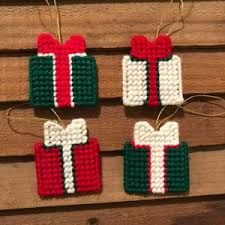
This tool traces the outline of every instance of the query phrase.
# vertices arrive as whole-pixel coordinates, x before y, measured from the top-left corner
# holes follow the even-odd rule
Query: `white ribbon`
[[[73,171],[72,152],[72,145],[77,144],[83,144],[87,143],[88,138],[87,135],[87,130],[86,123],[84,119],[75,119],[64,129],[63,127],[56,123],[51,121],[47,121],[44,125],[44,142],[45,146],[49,147],[53,147],[53,146],[62,148],[63,167],[64,179],[64,188],[66,189],[67,193],[74,193],[75,191]]]
[[[179,130],[177,122],[168,122],[161,127],[159,131],[155,131],[153,127],[149,123],[145,121],[140,121],[135,124],[134,131],[134,141],[135,145],[144,145],[150,147],[150,160],[149,164],[151,165],[150,172],[151,170],[151,189],[153,193],[165,193],[164,181],[165,169],[164,160],[165,154],[164,150],[165,146],[174,146],[179,145]]]

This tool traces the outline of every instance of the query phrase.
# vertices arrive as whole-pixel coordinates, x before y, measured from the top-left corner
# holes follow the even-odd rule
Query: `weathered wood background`
[[[39,33],[45,31],[54,31],[45,1],[37,0],[0,0],[0,7],[0,225],[75,225],[95,224],[144,225],[148,224],[173,225],[198,225],[225,224],[225,118],[210,118],[187,114],[180,112],[174,119],[180,123],[181,139],[190,143],[190,160],[191,188],[190,193],[185,195],[150,196],[144,197],[124,194],[122,183],[123,176],[122,153],[121,149],[124,142],[132,137],[132,131],[134,123],[139,120],[144,119],[154,123],[158,110],[142,108],[126,108],[122,105],[121,96],[121,57],[129,52],[129,42],[133,34],[141,33],[151,38],[154,37],[159,19],[160,10],[168,5],[168,1],[160,0],[139,0],[135,1],[127,0],[76,0],[58,0],[62,23],[62,31],[64,39],[73,34],[83,34],[87,40],[88,52],[96,56],[99,72],[99,82],[100,104],[97,108],[85,108],[69,110],[58,110],[59,115],[67,122],[73,118],[81,117],[86,118],[91,135],[100,138],[104,188],[101,194],[86,195],[44,200],[39,198],[36,192],[36,181],[32,145],[42,138],[42,122],[20,121],[7,121],[5,113],[8,108],[16,104],[27,102],[28,98],[28,57],[36,52],[36,38]],[[216,94],[225,98],[225,1],[207,0],[185,1],[185,24],[184,29],[173,35],[175,52],[182,57],[183,65],[183,84],[185,96],[197,93]],[[28,117],[39,116],[53,118],[48,110],[34,110],[29,107],[21,107],[12,115],[22,117]],[[219,110],[215,107],[210,107],[205,103],[191,103],[190,108],[200,110],[206,113],[212,113]],[[169,18],[168,23],[174,19],[177,4],[174,4],[174,11]],[[212,101],[216,105],[218,101]]]

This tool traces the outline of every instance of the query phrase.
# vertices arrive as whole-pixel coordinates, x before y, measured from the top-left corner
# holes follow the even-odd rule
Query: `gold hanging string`
[[[56,33],[58,38],[61,44],[63,42],[62,37],[61,26],[61,22],[59,10],[56,0],[53,0],[54,4],[54,9],[56,17],[56,22],[54,22],[52,14],[51,5],[49,2],[49,0],[45,0],[47,5],[48,5],[50,17],[51,17],[51,21],[54,27],[56,27]]]
[[[184,4],[183,0],[179,0],[179,11],[176,19],[172,25],[167,33],[167,34],[169,37],[172,33],[172,31],[177,24],[178,24],[181,20],[183,24],[183,18]],[[165,18],[167,16],[172,4],[174,1],[175,0],[171,0],[167,8],[164,13],[161,13],[160,23],[159,24],[157,28],[156,34],[156,38],[159,34],[161,29],[161,25],[162,25]]]
[[[168,36],[173,35],[171,34],[175,32],[176,31],[172,32],[174,28],[174,26],[175,28],[180,21],[181,21],[183,25],[184,21],[183,14],[184,9],[184,5],[183,0],[180,0],[179,5],[179,10],[178,15],[176,20],[171,27],[167,33]],[[177,29],[177,31],[179,30],[181,29]]]
[[[51,20],[51,24],[52,22],[53,27],[56,27],[56,25],[53,19],[52,13],[51,6],[48,0],[45,0],[48,7],[49,13]]]
[[[45,121],[43,122],[50,121],[48,120],[50,119],[39,117],[29,118],[23,117],[19,117],[11,116],[12,111],[13,111],[19,107],[29,105],[28,103],[21,103],[23,104],[19,104],[14,106],[7,109],[6,114],[7,119],[10,120],[32,121]],[[60,117],[53,108],[49,108],[54,115],[57,119],[56,120],[49,120],[51,121],[57,122],[63,126],[64,128],[64,124],[61,118]]]
[[[205,98],[209,98],[219,100],[223,103],[225,104],[225,99],[222,98],[218,96],[210,95],[193,95],[184,100],[183,104],[179,106],[177,106],[173,113],[172,113],[168,116],[160,121],[160,118],[162,114],[164,111],[168,106],[164,106],[160,111],[157,117],[156,122],[156,129],[158,130],[162,124],[169,120],[170,119],[177,113],[179,109],[181,109],[185,112],[190,113],[196,115],[198,115],[208,117],[218,117],[225,116],[225,106],[220,105],[224,110],[223,112],[211,114],[204,113],[197,111],[189,109],[183,105],[187,104],[191,100],[195,98],[200,98],[204,97]]]

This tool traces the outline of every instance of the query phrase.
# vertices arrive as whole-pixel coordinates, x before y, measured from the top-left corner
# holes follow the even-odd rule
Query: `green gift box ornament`
[[[168,122],[157,131],[146,121],[140,121],[135,124],[134,131],[134,141],[125,143],[124,148],[124,188],[127,193],[141,194],[145,194],[150,192],[156,194],[164,194],[168,192],[187,192],[189,189],[189,168],[188,147],[187,143],[179,143],[179,137],[178,122]]]
[[[85,53],[86,48],[85,39],[81,36],[71,36],[64,44],[58,43],[60,42],[47,33],[41,33],[38,38],[38,55],[30,57],[29,66],[30,98],[30,104],[34,107],[42,106],[53,107],[58,107],[62,108],[67,107],[74,107],[77,105],[82,105],[91,106],[97,104],[97,73],[95,57],[89,56]]]

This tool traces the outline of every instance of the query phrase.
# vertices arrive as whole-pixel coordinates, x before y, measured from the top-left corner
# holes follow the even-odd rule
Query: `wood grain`
[[[64,39],[73,34],[83,34],[87,41],[88,48],[115,48],[128,46],[132,35],[139,33],[144,34],[152,38],[156,35],[156,29],[160,19],[160,12],[168,6],[168,1],[148,1],[150,0],[136,2],[120,1],[121,2],[108,1],[92,2],[80,1],[76,3],[72,1],[64,0],[59,7],[61,16],[62,31]],[[0,25],[1,29],[0,36],[0,49],[31,49],[36,47],[36,37],[41,32],[55,32],[55,28],[52,24],[50,18],[48,8],[43,1],[38,1],[32,0],[28,2],[25,0],[21,0],[18,6],[18,1],[13,1],[14,4],[4,0],[0,2],[1,10],[1,16]],[[185,10],[184,14],[185,20],[185,24],[184,29],[176,33],[173,37],[175,45],[190,45],[194,46],[207,45],[225,45],[225,33],[224,24],[225,14],[223,1],[189,1],[185,3]],[[170,22],[176,20],[177,10],[177,2],[172,8],[170,15],[166,21]],[[167,27],[166,32],[170,29]]]
[[[36,192],[36,178],[32,147],[35,142],[42,140],[42,129],[43,121],[28,120],[34,116],[54,119],[47,109],[32,109],[26,106],[21,107],[11,115],[27,119],[6,121],[6,110],[17,102],[23,102],[28,100],[28,56],[36,52],[36,40],[39,33],[44,32],[55,32],[50,19],[48,8],[43,0],[9,0],[0,0],[0,7],[0,151],[0,225],[65,225],[69,224],[84,225],[142,225],[149,224],[172,225],[198,225],[225,224],[224,214],[225,172],[225,147],[224,118],[208,118],[179,112],[174,119],[180,123],[180,139],[187,141],[192,148],[190,155],[190,168],[191,188],[189,194],[179,195],[151,196],[126,195],[123,190],[123,161],[121,149],[125,141],[132,138],[132,132],[134,123],[140,120],[147,120],[153,125],[159,110],[142,108],[124,108],[121,101],[121,60],[124,54],[128,54],[131,36],[138,33],[146,35],[150,38],[154,38],[161,11],[167,7],[169,1],[161,1],[141,0],[137,1],[89,0],[61,0],[59,7],[62,21],[62,32],[64,41],[73,34],[82,34],[86,39],[88,52],[95,56],[98,64],[100,104],[97,108],[84,108],[64,110],[56,110],[66,125],[73,118],[81,117],[86,118],[91,137],[95,136],[99,139],[101,151],[119,151],[102,154],[103,192],[98,194],[86,195],[75,195],[63,198],[41,199]],[[185,1],[185,25],[183,29],[172,36],[176,54],[182,57],[183,83],[184,94],[207,93],[219,94],[224,97],[225,89],[225,31],[224,26],[225,16],[224,1],[201,0],[201,1]],[[208,113],[218,112],[215,106],[210,107],[205,103],[192,103],[189,108]],[[175,3],[168,19],[168,23],[175,19],[177,3]],[[212,195],[224,198],[215,201]],[[219,101],[212,101],[216,106]]]
[[[183,71],[183,86],[184,94],[199,93],[221,93],[225,92],[225,60],[224,62],[225,52],[205,52],[188,52],[184,53],[180,52],[178,54],[182,59],[183,63],[182,67]],[[0,98],[0,102],[9,101],[24,101],[28,100],[28,93],[29,89],[28,84],[28,57],[0,57]],[[96,55],[97,64],[98,66],[99,88],[99,98],[108,98],[121,97],[122,93],[122,69],[121,65],[122,55],[118,54],[119,55]]]
[[[221,225],[225,224],[225,219],[223,213],[225,209],[225,201],[223,196],[220,200],[202,201],[197,202],[195,201],[180,201],[177,203],[168,200],[162,205],[161,203],[149,202],[149,200],[146,204],[140,203],[131,203],[119,205],[111,204],[111,208],[100,205],[83,210],[76,210],[73,206],[60,208],[60,210],[47,208],[40,212],[40,209],[19,212],[21,211],[14,211],[13,215],[9,215],[10,211],[3,213],[0,218],[0,224],[9,225],[19,224],[28,225],[66,225],[70,224],[79,225],[112,225],[116,224],[121,225],[147,225],[151,220],[151,224],[170,225],[180,224],[185,225],[209,225],[216,224]]]
[[[123,166],[122,157],[120,156],[103,157],[102,163],[103,183],[103,191],[101,194],[83,195],[77,195],[66,198],[41,199],[36,192],[36,188],[35,167],[33,162],[9,163],[0,163],[0,181],[1,179],[0,188],[0,210],[6,209],[31,208],[51,206],[68,205],[93,204],[100,203],[119,202],[156,199],[163,198],[161,199],[176,197],[183,197],[221,194],[225,193],[225,179],[224,175],[225,171],[225,165],[223,159],[225,156],[225,150],[209,152],[205,152],[203,147],[201,152],[190,153],[190,172],[191,186],[190,193],[185,195],[179,195],[153,196],[151,195],[147,196],[129,195],[124,193],[123,188],[123,180],[122,176]]]
[[[89,108],[58,110],[60,117],[65,120],[65,124],[68,124],[72,118],[77,118],[82,117],[86,119],[91,138],[92,137],[98,137],[100,144],[101,151],[121,150],[126,140],[132,139],[134,123],[141,120],[147,120],[154,126],[158,111],[157,109],[147,108],[126,108],[117,101],[115,102],[102,104],[99,108]],[[43,139],[42,135],[43,133],[42,126],[44,121],[36,121],[34,117],[42,117],[50,119],[55,119],[48,109],[44,110],[40,109],[35,110],[27,108],[21,108],[10,115],[24,118],[24,120],[10,120],[10,124],[6,118],[6,109],[10,107],[10,105],[5,105],[5,108],[0,109],[0,130],[2,131],[0,134],[0,144],[1,148],[0,152],[0,156],[25,155],[29,155],[33,153],[33,144]],[[188,114],[184,114],[180,112],[177,115],[175,120],[179,122],[180,130],[180,139],[188,142],[190,146],[201,146],[221,144],[225,144],[225,137],[224,132],[225,122],[224,118],[215,118],[205,117]],[[211,106],[206,103],[200,103],[196,102],[187,107],[206,113],[211,113],[218,112],[219,109],[214,105]],[[218,104],[217,100],[211,103]]]

